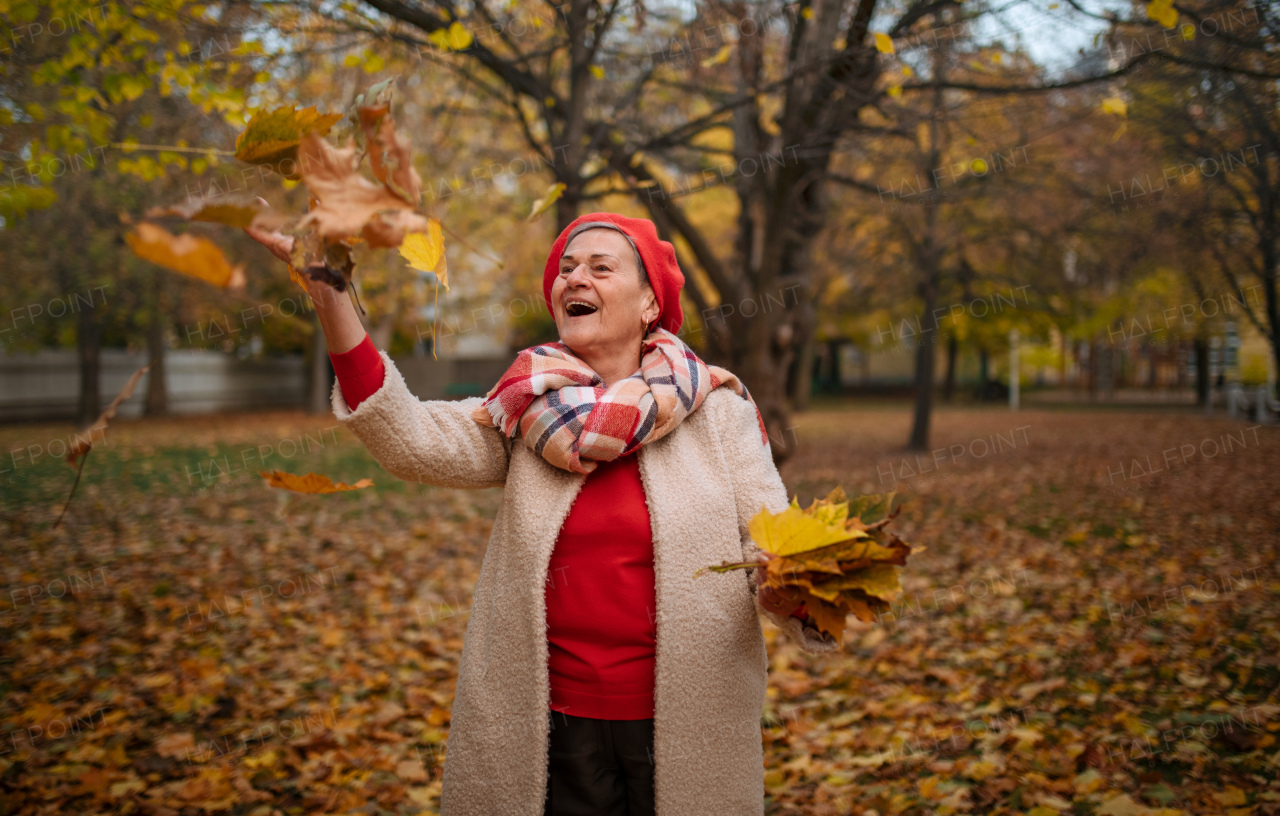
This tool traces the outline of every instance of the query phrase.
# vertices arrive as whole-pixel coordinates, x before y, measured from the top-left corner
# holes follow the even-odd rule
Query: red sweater
[[[656,635],[656,601],[650,520],[636,455],[628,455],[611,462],[603,462],[587,477],[563,525],[551,555],[545,587],[551,709],[597,719],[631,720],[653,718]],[[340,386],[351,411],[381,387],[386,367],[368,335],[363,342],[348,352],[330,355]],[[803,607],[793,615],[805,619]]]

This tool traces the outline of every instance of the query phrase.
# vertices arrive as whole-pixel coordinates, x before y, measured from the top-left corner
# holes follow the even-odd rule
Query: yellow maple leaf
[[[832,524],[803,511],[794,500],[792,505],[780,513],[774,514],[763,508],[750,522],[750,535],[759,548],[774,555],[785,556],[811,551],[855,537],[841,524]]]
[[[894,46],[892,40],[887,33],[880,32],[875,32],[875,44],[878,51],[882,53],[892,54],[895,53]]]
[[[407,234],[399,249],[400,254],[412,268],[435,273],[446,290],[449,288],[441,223],[437,218],[428,218],[428,231]]]

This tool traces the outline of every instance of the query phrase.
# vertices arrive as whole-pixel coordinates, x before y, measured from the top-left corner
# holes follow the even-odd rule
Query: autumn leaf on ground
[[[802,511],[797,500],[779,514],[763,509],[750,521],[750,534],[762,553],[762,584],[775,591],[789,613],[803,604],[815,627],[842,640],[846,614],[852,613],[865,623],[874,620],[877,612],[887,610],[901,589],[897,572],[913,549],[886,528],[899,511],[890,511],[894,493],[867,495],[848,500],[841,488],[836,488],[824,499],[815,501]],[[760,562],[727,563],[702,569],[715,572],[761,567]]]
[[[561,195],[566,187],[564,183],[557,182],[549,186],[544,195],[535,201],[533,205],[530,213],[526,220],[531,222],[548,209]]]
[[[297,180],[300,176],[298,150],[302,136],[312,133],[325,136],[344,114],[320,114],[314,106],[298,111],[292,105],[265,112],[260,112],[251,118],[245,130],[237,137],[235,158],[254,164],[268,166],[286,178]]]
[[[138,225],[135,231],[126,235],[126,240],[135,254],[142,258],[174,271],[199,279],[223,288],[238,289],[245,285],[244,265],[232,266],[218,246],[207,238],[190,234],[175,235],[154,224],[143,222]]]
[[[448,290],[447,270],[445,266],[445,257],[443,237],[439,219],[429,218],[429,229],[425,232],[418,232],[407,234],[399,249],[399,253],[415,270],[434,272],[442,284]]]
[[[372,486],[373,482],[368,478],[362,479],[352,485],[340,482],[334,483],[329,477],[314,473],[299,475],[276,470],[268,472],[263,470],[259,475],[267,480],[268,486],[308,494],[323,494],[360,489]]]

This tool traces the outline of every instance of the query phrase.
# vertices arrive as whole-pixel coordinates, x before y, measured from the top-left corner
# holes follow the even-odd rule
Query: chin
[[[588,327],[580,326],[567,326],[559,331],[560,341],[574,350],[589,349],[597,340],[597,332]]]

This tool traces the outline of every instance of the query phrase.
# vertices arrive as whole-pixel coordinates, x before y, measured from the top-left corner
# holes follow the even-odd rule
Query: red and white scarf
[[[473,414],[476,423],[498,428],[510,438],[519,432],[528,447],[559,468],[589,474],[600,461],[611,461],[671,432],[683,419],[697,409],[713,389],[724,385],[756,406],[744,385],[729,370],[707,365],[677,336],[659,327],[645,337],[639,371],[607,388],[601,377],[562,343],[551,343],[523,350]],[[766,429],[756,408],[762,444],[768,443]]]

